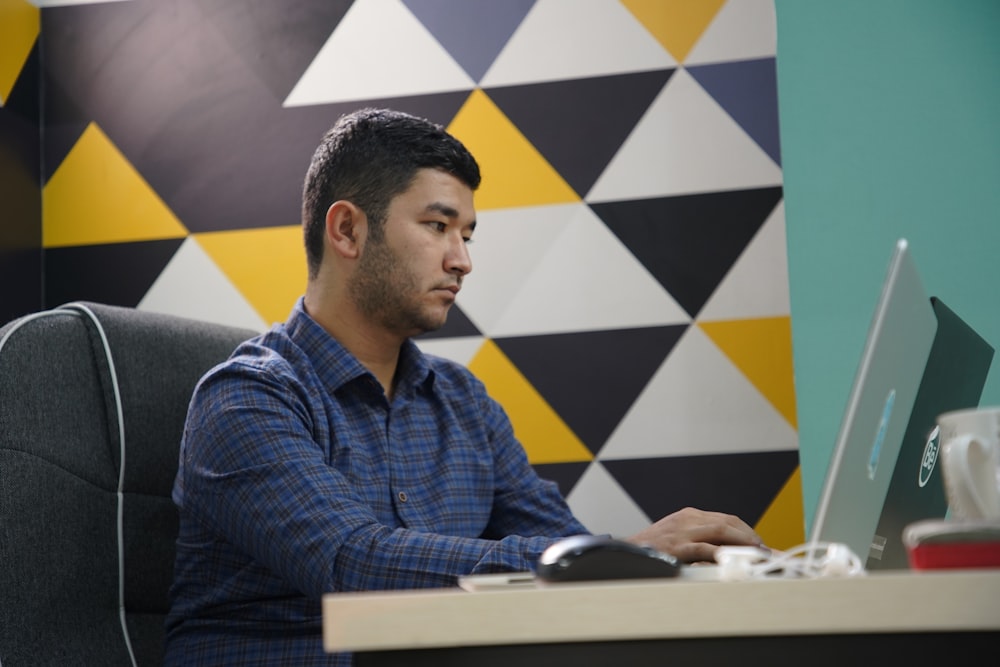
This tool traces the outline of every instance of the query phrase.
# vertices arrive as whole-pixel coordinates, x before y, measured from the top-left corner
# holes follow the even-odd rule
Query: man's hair
[[[342,116],[324,136],[312,159],[304,183],[302,217],[309,277],[314,278],[318,272],[324,250],[325,220],[328,208],[334,201],[347,200],[359,207],[367,216],[372,240],[379,241],[383,233],[383,226],[391,200],[408,189],[420,169],[433,168],[442,170],[454,176],[475,191],[481,179],[477,162],[465,146],[438,124],[399,111],[367,108]]]

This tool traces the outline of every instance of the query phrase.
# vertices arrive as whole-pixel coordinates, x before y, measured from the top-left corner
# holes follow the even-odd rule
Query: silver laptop
[[[925,291],[905,239],[897,242],[876,308],[839,432],[813,522],[810,541],[844,543],[864,561],[868,558],[896,464],[938,328],[938,322],[930,298]]]

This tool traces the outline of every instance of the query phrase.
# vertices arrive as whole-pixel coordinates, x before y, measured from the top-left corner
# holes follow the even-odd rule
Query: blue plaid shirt
[[[469,371],[458,364],[424,354],[409,340],[402,348],[394,397],[390,405],[376,378],[305,312],[301,298],[286,323],[240,346],[227,362],[213,369],[199,382],[189,409],[173,497],[180,510],[180,526],[167,632],[167,664],[350,665],[349,654],[323,654],[321,638],[321,596],[327,592],[455,586],[457,575],[532,569],[540,554],[555,538],[587,532],[573,516],[554,484],[537,478],[504,412]]]

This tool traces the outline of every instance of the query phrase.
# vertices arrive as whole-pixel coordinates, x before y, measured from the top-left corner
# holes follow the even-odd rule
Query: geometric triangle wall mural
[[[685,505],[736,513],[766,533],[772,546],[785,549],[802,539],[802,522],[776,95],[774,18],[737,0],[615,0],[569,1],[393,0],[258,2],[251,13],[240,0],[130,0],[40,9],[45,73],[43,220],[46,308],[71,299],[89,299],[263,329],[286,316],[307,281],[299,220],[302,182],[315,144],[339,115],[363,106],[391,106],[442,123],[476,154],[484,177],[476,196],[477,238],[469,250],[474,266],[445,328],[416,340],[425,351],[465,363],[509,414],[516,434],[539,473],[557,483],[582,522],[595,533],[631,531]],[[3,41],[23,62],[27,45]],[[388,30],[395,39],[376,47]]]
[[[215,232],[193,235],[198,243],[266,322],[283,321],[287,315],[288,305],[304,291],[307,271],[302,249],[302,232],[299,226],[279,227]]]
[[[26,1],[6,2],[0,11],[3,19],[0,23],[0,107],[5,104],[27,60],[39,34],[40,22],[39,10]]]
[[[46,185],[43,194],[43,241],[45,248],[185,237],[188,231],[114,145],[96,123],[90,123]]]
[[[700,321],[699,325],[735,365],[792,426],[796,425],[795,399],[792,369],[791,324],[789,317],[774,318],[742,319],[730,321]]]
[[[477,158],[483,174],[493,175],[490,180],[485,179],[476,194],[476,205],[481,210],[499,208],[556,204],[578,201],[579,197],[523,134],[482,90],[472,92],[466,103],[449,126],[449,131],[462,141]]]
[[[692,48],[697,42],[726,0],[622,0],[623,3],[679,62],[683,62]]]
[[[554,409],[493,341],[487,341],[468,367],[484,382],[490,395],[503,404],[511,420],[515,432],[527,451],[530,461],[534,463],[546,463],[590,460],[592,455]]]

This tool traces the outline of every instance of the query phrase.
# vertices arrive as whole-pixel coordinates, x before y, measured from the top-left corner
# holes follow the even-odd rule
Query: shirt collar
[[[287,334],[311,359],[314,368],[323,383],[332,392],[361,377],[368,377],[374,380],[374,376],[341,343],[318,324],[305,310],[304,297],[299,297],[285,324]],[[422,386],[430,386],[433,381],[434,372],[426,356],[412,340],[408,339],[401,346],[397,376],[396,395],[407,396]]]

